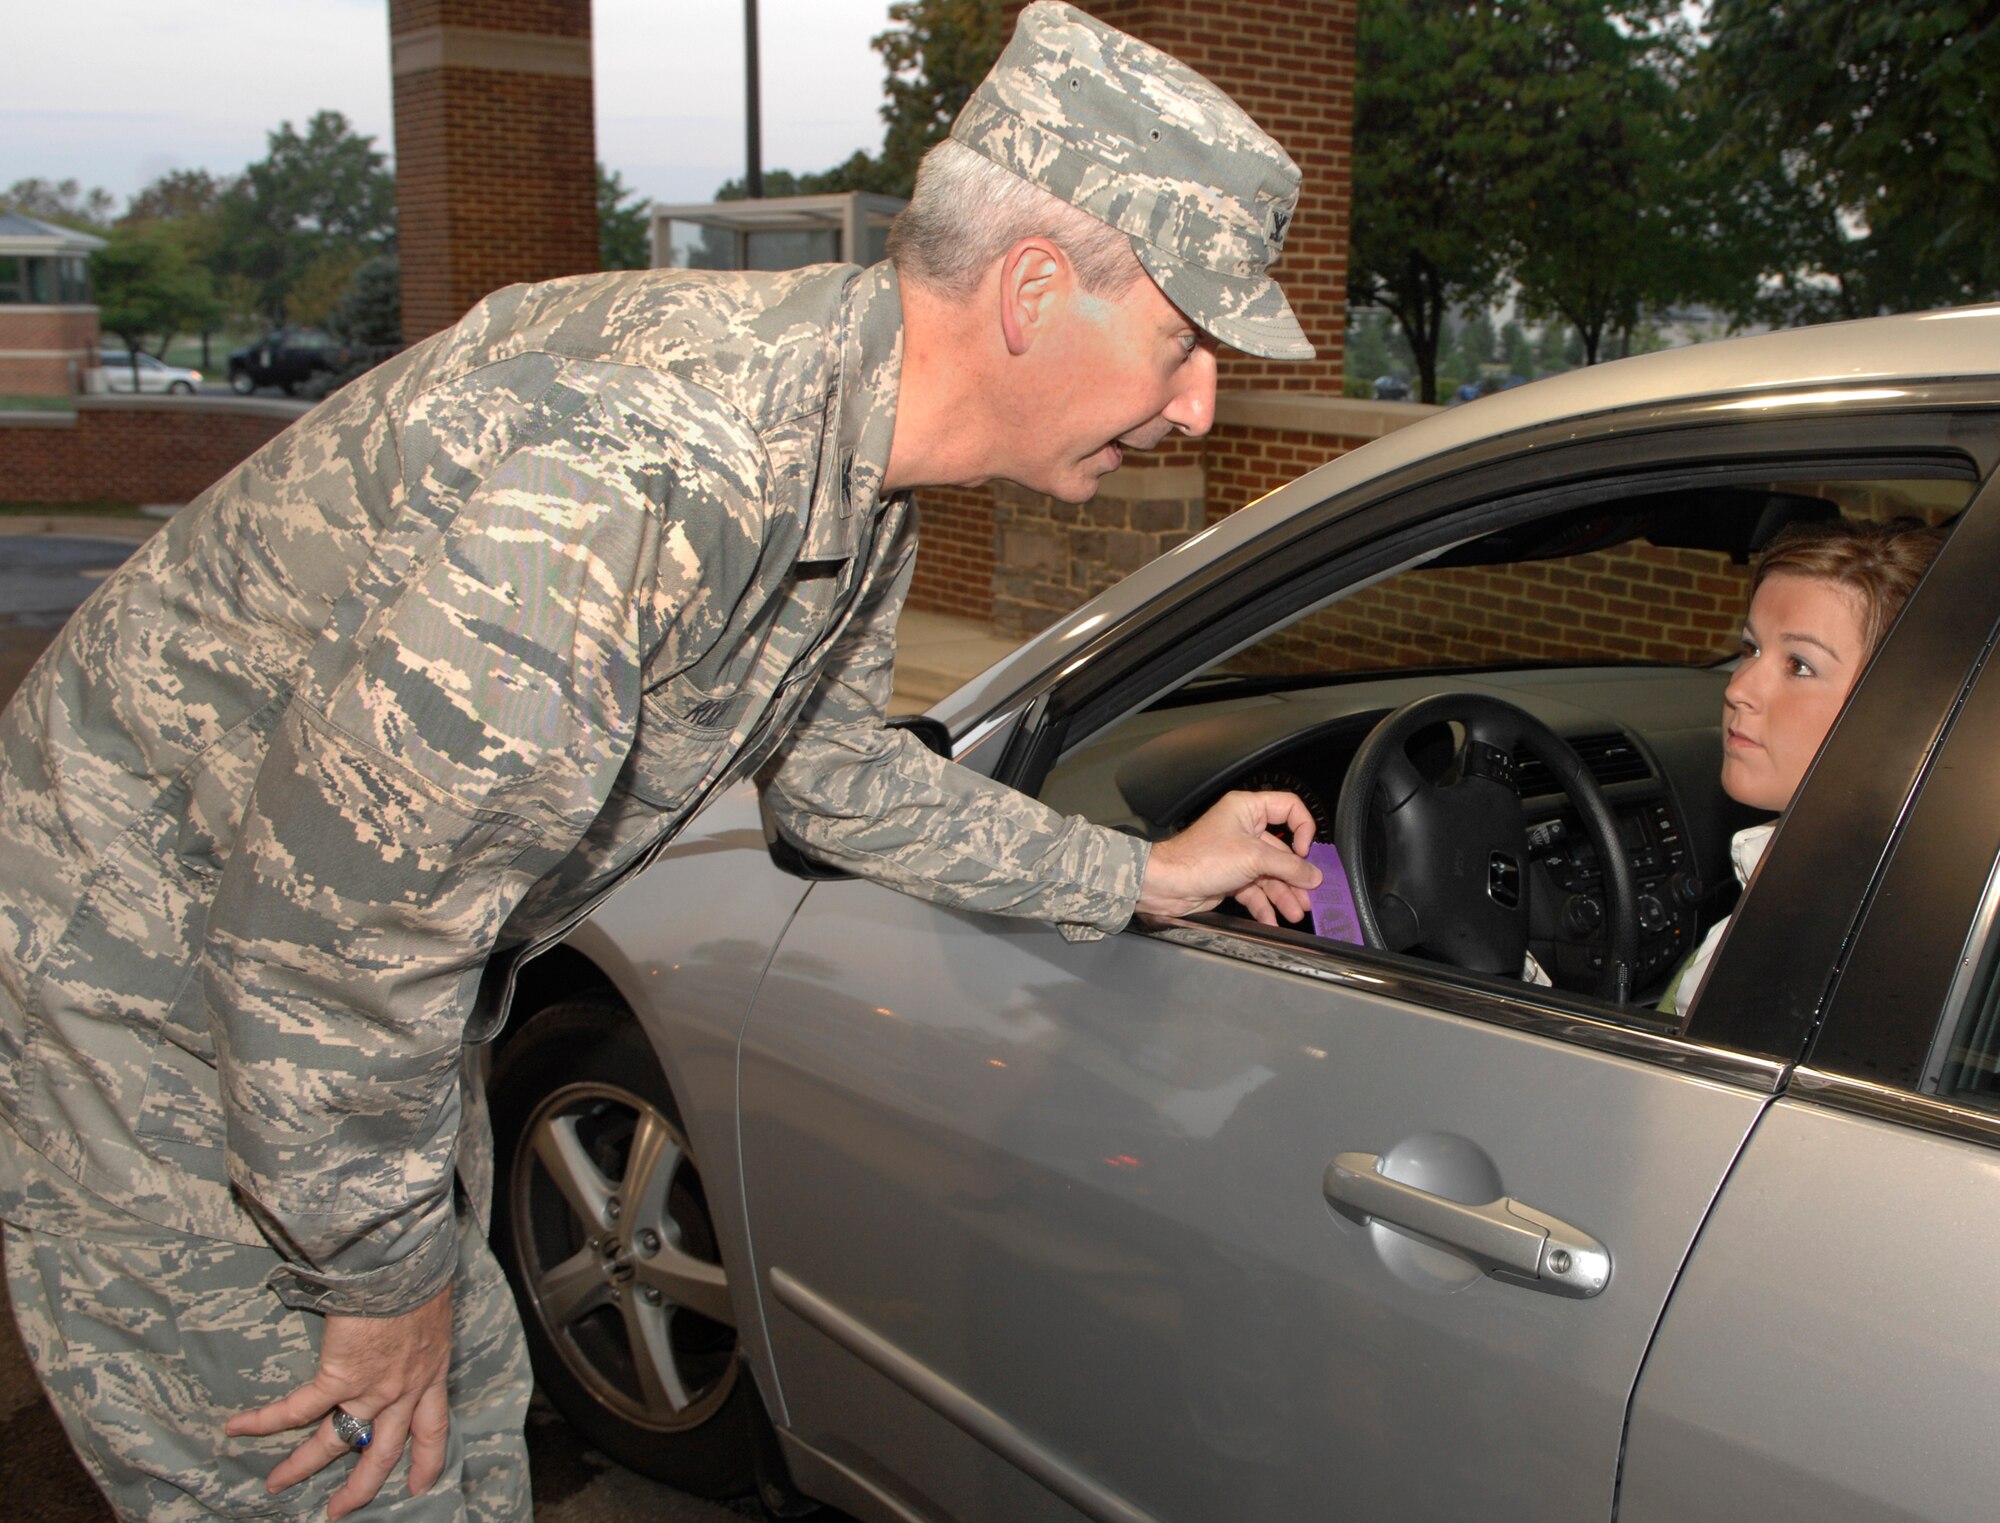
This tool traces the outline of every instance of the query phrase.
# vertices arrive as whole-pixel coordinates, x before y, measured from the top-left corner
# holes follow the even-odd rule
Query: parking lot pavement
[[[89,527],[124,539],[72,532],[72,524],[22,523],[20,527],[44,532],[0,532],[0,705],[4,703],[77,604],[136,547],[151,526],[127,519]],[[536,1519],[541,1523],[734,1523],[764,1515],[753,1499],[719,1506],[630,1473],[587,1445],[538,1397],[530,1415],[528,1431]],[[112,1523],[112,1514],[77,1461],[31,1370],[0,1280],[0,1456],[6,1456],[8,1480],[0,1517],[46,1523]]]

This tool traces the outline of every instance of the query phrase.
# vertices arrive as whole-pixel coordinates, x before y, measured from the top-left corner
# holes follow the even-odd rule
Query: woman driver
[[[1787,530],[1761,554],[1753,571],[1739,666],[1724,692],[1722,786],[1732,799],[1754,808],[1778,812],[1786,809],[1861,670],[1943,542],[1944,532],[1903,520],[1888,524],[1828,524]],[[1718,922],[1681,968],[1660,1007],[1682,1015],[1692,1003],[1729,919]],[[1737,879],[1747,886],[1776,827],[1773,821],[1743,829],[1732,839],[1731,854]]]

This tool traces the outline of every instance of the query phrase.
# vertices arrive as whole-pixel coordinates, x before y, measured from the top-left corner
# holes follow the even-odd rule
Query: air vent
[[[1644,756],[1628,738],[1619,732],[1577,737],[1569,742],[1600,786],[1645,779],[1652,775]],[[1561,792],[1549,768],[1524,749],[1517,749],[1514,758],[1517,770],[1517,786],[1522,797],[1529,798]]]

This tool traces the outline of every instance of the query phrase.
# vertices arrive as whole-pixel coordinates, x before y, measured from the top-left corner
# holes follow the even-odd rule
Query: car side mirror
[[[778,827],[766,796],[759,791],[760,814],[768,849],[774,865],[789,875],[813,881],[846,879],[854,876],[845,869],[815,859],[784,836]],[[930,751],[949,760],[952,756],[952,739],[948,727],[941,721],[927,714],[895,716],[886,721],[885,728],[910,731]]]

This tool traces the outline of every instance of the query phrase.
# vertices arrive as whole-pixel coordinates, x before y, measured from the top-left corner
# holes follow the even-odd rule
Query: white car
[[[192,394],[196,392],[202,379],[201,371],[168,365],[158,358],[143,351],[131,353],[121,350],[107,349],[100,352],[98,361],[101,377],[101,389],[106,392]]]

